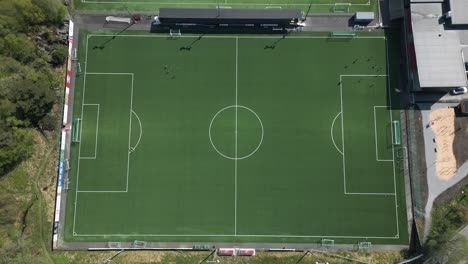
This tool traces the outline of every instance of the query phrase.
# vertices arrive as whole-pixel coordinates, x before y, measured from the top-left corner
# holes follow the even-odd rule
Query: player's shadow
[[[289,33],[285,33],[287,34],[283,34],[282,37],[276,40],[272,43],[269,45],[265,45],[264,48],[265,50],[269,49],[274,50],[279,43],[283,40],[286,39],[286,38]]]
[[[202,35],[201,35],[194,40],[193,40],[189,43],[186,45],[180,47],[179,50],[182,51],[191,51],[192,47],[200,41],[201,41],[204,35],[203,33]]]
[[[131,27],[134,23],[131,23],[123,29],[121,31],[114,35],[110,38],[99,45],[94,46],[93,49],[94,50],[98,49],[103,50],[106,46],[107,45],[119,35],[126,31],[127,29]]]

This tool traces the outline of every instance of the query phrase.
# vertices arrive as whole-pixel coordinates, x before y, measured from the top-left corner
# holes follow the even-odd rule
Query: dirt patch
[[[455,119],[455,136],[453,144],[453,149],[457,164],[457,168],[461,167],[468,159],[468,148],[466,144],[468,141],[468,116],[457,116]]]
[[[448,180],[454,176],[457,170],[457,164],[453,150],[453,146],[455,135],[455,112],[453,108],[442,108],[430,112],[430,125],[435,134],[436,149],[437,155],[435,167],[436,167],[436,174],[439,179]]]

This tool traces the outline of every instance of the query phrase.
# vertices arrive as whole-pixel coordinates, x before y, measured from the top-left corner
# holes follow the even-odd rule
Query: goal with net
[[[181,29],[170,29],[170,32],[169,33],[171,38],[173,38],[180,37],[182,34],[180,30]]]
[[[140,241],[136,240],[132,243],[132,247],[135,248],[139,249],[144,248],[145,248],[147,243],[145,242],[147,241]]]
[[[355,33],[351,31],[333,31],[335,32],[331,32],[330,37],[335,38],[352,38],[356,37],[356,33]]]
[[[321,244],[322,247],[330,249],[331,248],[334,246],[334,240],[330,239],[322,239]]]
[[[359,242],[358,245],[358,249],[361,250],[368,250],[370,249],[372,245],[371,242]]]
[[[75,118],[73,121],[72,139],[72,143],[76,143],[80,142],[79,136],[79,132],[81,124],[81,119],[79,118]]]
[[[332,9],[333,12],[336,13],[346,13],[350,12],[351,3],[335,3]]]
[[[77,74],[81,74],[82,71],[81,68],[80,62],[76,62],[75,66],[76,72]]]
[[[394,131],[393,136],[394,136],[393,143],[395,145],[400,145],[401,143],[400,123],[400,122],[395,120],[392,122],[392,126]]]

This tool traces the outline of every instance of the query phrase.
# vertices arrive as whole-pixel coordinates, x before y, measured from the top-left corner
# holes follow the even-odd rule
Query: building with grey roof
[[[468,61],[468,0],[411,0],[405,22],[411,25],[407,27],[408,43],[409,53],[415,55],[410,57],[412,68],[411,68],[414,85],[413,86],[414,90],[438,90],[445,91],[462,86],[467,86],[467,74],[465,61]],[[467,27],[459,27],[464,24]]]
[[[450,9],[451,23],[454,25],[468,25],[468,1],[466,0],[450,0]]]
[[[466,86],[467,80],[463,60],[461,54],[461,50],[460,39],[458,33],[454,31],[436,32],[422,31],[424,32],[414,32],[414,43],[417,60],[416,59],[420,86],[426,88],[455,87]]]

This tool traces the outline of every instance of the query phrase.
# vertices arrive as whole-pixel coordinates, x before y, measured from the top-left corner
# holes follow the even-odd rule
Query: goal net
[[[76,72],[77,74],[81,74],[82,71],[81,68],[80,62],[76,62],[75,66]]]
[[[336,13],[348,13],[350,11],[351,3],[335,3],[332,9],[333,12]]]
[[[400,145],[401,143],[400,123],[400,122],[395,120],[395,121],[392,122],[393,132],[393,136],[394,136],[393,140],[393,144],[396,145]]]
[[[139,248],[139,249],[147,247],[146,246],[146,241],[141,241],[135,240],[132,244],[133,248]]]
[[[77,48],[74,48],[72,54],[72,61],[77,61],[78,59]]]
[[[73,121],[72,139],[72,143],[76,143],[80,142],[79,136],[79,132],[81,124],[81,119],[79,118],[75,118]]]
[[[333,31],[335,32],[331,32],[330,37],[333,38],[355,38],[357,34],[351,31]]]
[[[170,29],[170,32],[169,33],[171,38],[180,37],[182,35],[180,29]]]
[[[334,240],[330,239],[322,239],[321,244],[322,247],[328,248],[332,248],[334,245]]]
[[[358,245],[358,249],[361,250],[368,250],[370,249],[372,245],[371,242],[359,242]]]
[[[115,249],[116,248],[120,248],[122,247],[120,242],[108,242],[107,244],[107,248]]]

